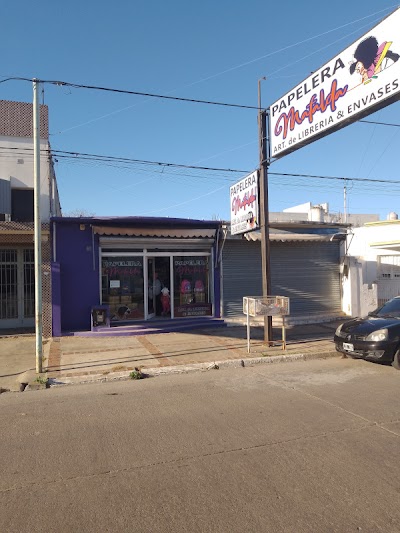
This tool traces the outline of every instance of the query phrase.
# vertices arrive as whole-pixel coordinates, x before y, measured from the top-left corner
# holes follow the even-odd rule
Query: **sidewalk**
[[[287,343],[286,350],[282,350],[280,328],[274,328],[274,346],[268,347],[263,340],[263,327],[251,327],[251,351],[247,353],[247,334],[245,326],[239,326],[125,337],[90,338],[80,337],[64,337],[47,340],[44,344],[44,361],[43,368],[53,384],[65,384],[122,379],[126,379],[135,367],[140,367],[145,374],[152,375],[175,372],[185,372],[223,366],[244,366],[248,364],[263,363],[333,356],[337,355],[333,342],[333,335],[336,328],[342,321],[335,321],[330,323],[298,325],[287,328]],[[18,377],[25,372],[31,373],[35,371],[35,335],[20,335],[0,337],[0,388],[15,391],[19,390]]]

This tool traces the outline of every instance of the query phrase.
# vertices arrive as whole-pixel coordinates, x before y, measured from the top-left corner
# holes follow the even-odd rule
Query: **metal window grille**
[[[26,318],[30,321],[28,327],[32,327],[34,313],[30,316],[24,318],[24,310],[29,312],[29,305],[25,306],[24,301],[24,255],[22,250],[28,250],[25,258],[29,263],[33,262],[33,236],[31,232],[34,223],[0,222],[0,229],[26,230],[31,233],[21,234],[0,234],[0,319],[10,319],[15,322]],[[42,271],[43,275],[42,280],[43,324],[43,336],[47,338],[52,336],[52,310],[51,287],[51,251],[50,240],[42,242]],[[15,284],[17,284],[18,293],[18,297],[13,309],[7,295],[7,281],[9,275],[6,276],[7,269],[5,263],[9,264],[9,259],[13,251],[14,255],[13,267]],[[32,285],[25,293],[26,294],[32,294],[32,298],[30,306],[34,306],[33,302],[34,298],[34,288]],[[29,280],[31,276],[27,271],[25,276],[26,284],[29,285]],[[49,228],[47,224],[43,224],[42,229],[48,232]],[[7,313],[3,311],[6,307],[8,309]],[[18,327],[16,325],[9,327]]]
[[[0,319],[13,319],[18,317],[18,273],[17,250],[8,249],[10,250],[0,250]]]
[[[35,313],[35,287],[34,264],[34,250],[30,249],[26,249],[23,251],[24,265],[24,317],[27,318],[34,317]]]

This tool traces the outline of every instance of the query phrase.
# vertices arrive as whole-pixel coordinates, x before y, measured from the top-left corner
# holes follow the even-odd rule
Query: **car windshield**
[[[396,298],[387,302],[380,308],[379,308],[370,314],[374,316],[384,317],[388,316],[393,317],[400,317],[400,298]]]

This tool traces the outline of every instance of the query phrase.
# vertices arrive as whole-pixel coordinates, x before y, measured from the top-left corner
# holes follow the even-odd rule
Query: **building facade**
[[[33,104],[21,102],[0,101],[0,291],[0,331],[34,327],[35,293],[34,264],[34,223],[33,120]],[[49,218],[61,214],[56,178],[50,150],[48,124],[48,106],[40,105],[40,166],[41,182],[40,209],[42,224],[42,252],[43,332],[46,337],[51,335],[52,316],[51,293],[51,254]]]
[[[53,218],[51,225],[53,244],[52,283],[53,289],[53,335],[58,336],[70,332],[91,330],[93,306],[107,305],[112,326],[133,324],[138,321],[166,318],[176,320],[185,317],[221,317],[228,323],[244,322],[243,296],[262,296],[261,244],[257,232],[249,233],[246,237],[229,236],[229,231],[224,233],[221,222],[160,218],[124,217],[99,218],[95,217]],[[299,223],[296,227],[285,225],[270,231],[272,294],[290,297],[290,320],[307,322],[328,320],[342,315],[342,294],[340,272],[340,242],[346,235],[336,225]],[[161,295],[164,290],[166,298],[165,306]]]
[[[400,221],[396,219],[369,223],[359,228],[354,228],[348,234],[347,239],[342,248],[343,310],[348,316],[364,316],[394,297],[400,295]]]
[[[108,306],[111,326],[150,320],[155,318],[178,319],[185,317],[220,317],[220,302],[218,250],[220,222],[165,218],[137,217],[86,217],[72,218],[62,217],[52,219],[53,256],[52,273],[53,295],[53,335],[58,336],[66,332],[91,330],[92,307],[102,305]]]

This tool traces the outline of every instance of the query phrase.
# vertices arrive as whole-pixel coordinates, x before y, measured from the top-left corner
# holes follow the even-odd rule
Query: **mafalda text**
[[[273,150],[274,154],[292,147],[297,143],[301,146],[307,138],[316,135],[323,135],[324,131],[351,117],[355,120],[355,116],[366,109],[388,98],[392,97],[399,87],[399,78],[388,80],[378,79],[375,75],[373,90],[363,94],[352,90],[365,85],[350,86],[342,80],[349,80],[348,69],[345,62],[340,58],[336,58],[334,62],[297,87],[271,107],[271,116],[274,122],[272,135],[276,140]],[[325,83],[325,87],[318,91],[316,87]],[[300,103],[306,96],[306,106]]]
[[[292,102],[294,100],[299,100],[325,81],[335,75],[336,71],[346,67],[340,58],[336,60],[332,69],[328,66],[319,73],[290,93],[272,108],[272,118],[280,112],[280,115],[275,123],[274,134],[277,137],[282,135],[282,143],[275,148],[276,151],[286,148],[285,142],[291,132],[295,129],[296,125],[300,125],[305,121],[313,125],[308,129],[304,130],[295,137],[291,137],[288,141],[289,145],[323,129],[332,124],[334,120],[331,114],[325,117],[324,114],[327,110],[334,114],[337,108],[336,102],[344,96],[345,96],[348,90],[348,85],[339,88],[337,79],[332,79],[329,91],[326,93],[324,89],[312,94],[307,104],[303,110],[296,109]]]
[[[254,205],[257,200],[257,177],[256,173],[252,174],[234,186],[232,186],[230,190],[231,200],[231,210],[235,215],[242,209],[246,209],[249,207],[254,208]]]

